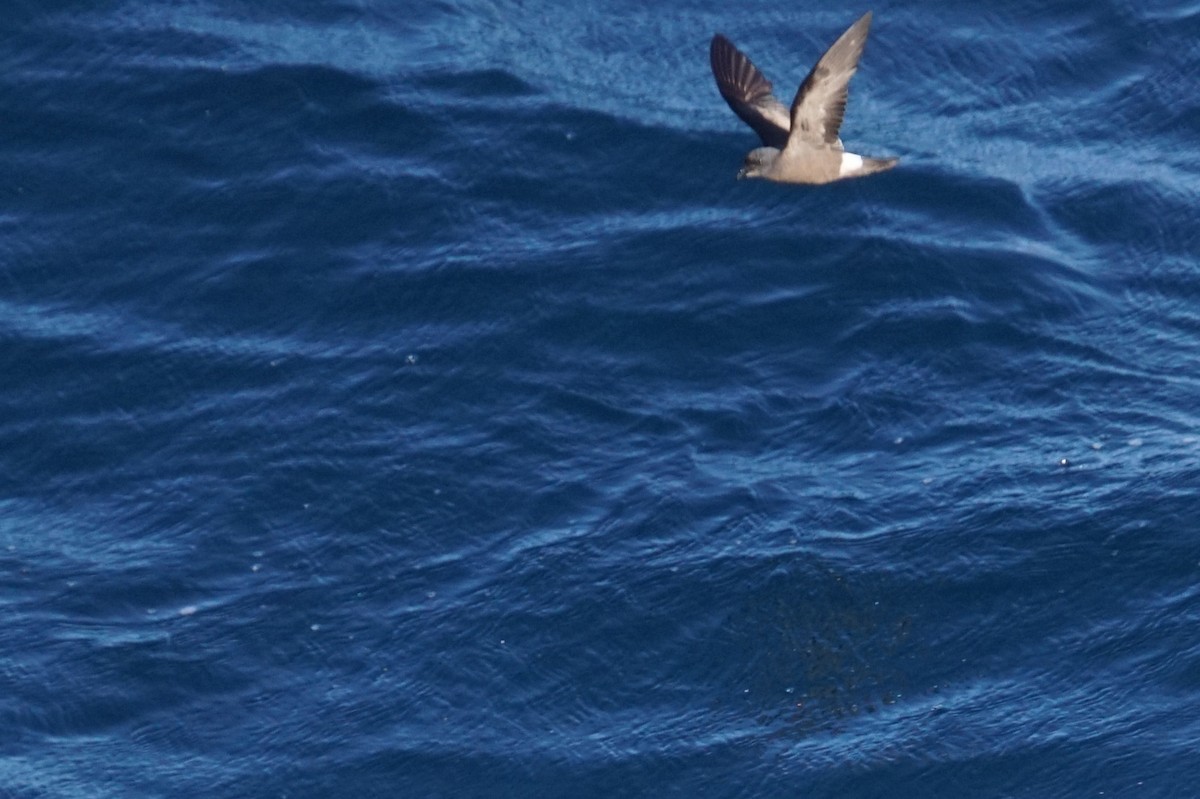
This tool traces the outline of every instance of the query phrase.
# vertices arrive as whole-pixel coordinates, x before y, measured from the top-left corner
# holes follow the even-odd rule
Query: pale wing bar
[[[829,49],[816,64],[798,90],[791,109],[791,136],[789,140],[811,146],[840,146],[839,130],[843,120],[848,94],[848,83],[855,73],[868,35],[872,14],[867,12],[847,30]]]

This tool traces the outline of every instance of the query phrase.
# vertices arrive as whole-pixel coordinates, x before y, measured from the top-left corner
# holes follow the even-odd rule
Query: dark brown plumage
[[[710,45],[710,63],[719,91],[732,110],[758,134],[764,146],[749,153],[739,177],[758,177],[779,182],[798,183],[821,183],[883,171],[895,165],[898,159],[868,158],[844,151],[839,134],[847,103],[849,82],[857,70],[872,20],[872,12],[867,12],[844,32],[818,61],[800,85],[789,111],[774,95],[772,84],[723,34],[715,34]]]

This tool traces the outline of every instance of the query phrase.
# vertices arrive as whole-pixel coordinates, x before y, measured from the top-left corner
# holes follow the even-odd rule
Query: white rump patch
[[[851,174],[860,170],[863,165],[863,157],[849,152],[844,152],[842,158],[838,176],[845,176]]]

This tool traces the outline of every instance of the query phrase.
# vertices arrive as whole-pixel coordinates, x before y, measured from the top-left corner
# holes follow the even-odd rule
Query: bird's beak
[[[747,179],[747,172],[745,168],[741,168],[737,173],[736,178],[738,180]]]

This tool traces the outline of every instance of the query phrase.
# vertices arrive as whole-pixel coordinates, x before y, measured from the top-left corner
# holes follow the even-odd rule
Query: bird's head
[[[780,151],[771,147],[760,147],[749,152],[746,156],[742,167],[737,175],[737,179],[759,178],[764,176],[779,155]]]

